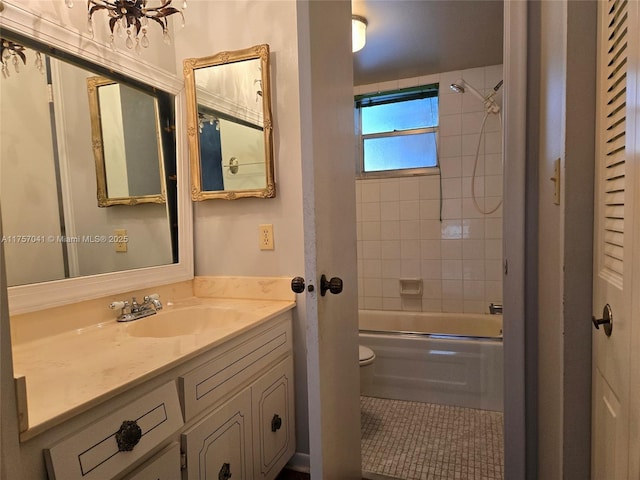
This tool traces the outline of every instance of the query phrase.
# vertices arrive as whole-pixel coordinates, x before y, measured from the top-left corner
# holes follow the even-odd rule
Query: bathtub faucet
[[[503,313],[503,309],[502,304],[498,304],[490,303],[489,308],[489,310],[490,314],[494,315],[497,314],[501,314]]]

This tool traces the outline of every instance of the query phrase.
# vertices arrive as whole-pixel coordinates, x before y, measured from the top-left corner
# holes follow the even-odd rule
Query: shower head
[[[454,92],[459,93],[465,93],[465,87],[457,83],[452,83],[451,85],[450,83],[450,87]]]
[[[480,100],[485,101],[486,99],[480,92],[467,82],[461,78],[455,82],[450,84],[450,88],[455,92],[464,94],[468,91],[480,99]]]
[[[499,113],[500,107],[495,102],[494,98],[498,90],[502,85],[502,81],[497,85],[489,95],[484,96],[475,88],[463,79],[461,79],[456,82],[450,84],[450,87],[454,92],[463,94],[468,91],[482,101],[488,113]]]

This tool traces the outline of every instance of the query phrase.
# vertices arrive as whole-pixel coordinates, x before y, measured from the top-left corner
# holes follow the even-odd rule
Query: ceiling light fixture
[[[366,36],[367,20],[363,17],[355,15],[352,15],[352,52],[356,52],[360,50],[365,46],[366,40]]]
[[[148,0],[88,0],[87,4],[89,32],[93,35],[93,28],[92,21],[94,13],[101,10],[107,10],[109,28],[111,32],[110,45],[114,49],[114,32],[121,37],[124,30],[127,34],[125,45],[131,50],[134,46],[134,37],[136,50],[140,51],[140,46],[146,49],[149,45],[149,40],[147,36],[147,28],[149,19],[159,24],[163,30],[163,38],[166,45],[171,43],[168,27],[168,17],[177,13],[182,16],[182,23],[184,27],[184,17],[181,10],[171,6],[172,0],[161,0],[161,4],[156,7],[147,7]],[[69,9],[73,7],[73,0],[64,0]],[[187,8],[187,2],[184,0],[183,9]]]

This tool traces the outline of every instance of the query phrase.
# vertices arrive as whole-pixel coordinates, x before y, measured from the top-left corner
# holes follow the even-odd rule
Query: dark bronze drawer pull
[[[138,444],[142,436],[142,431],[135,420],[133,421],[128,420],[122,422],[120,429],[116,432],[115,436],[119,451],[123,452],[126,451],[132,451],[134,447]]]
[[[218,477],[219,480],[227,480],[231,478],[232,474],[230,471],[230,464],[228,463],[223,463],[223,464],[219,472]]]
[[[274,414],[274,415],[271,422],[271,432],[275,432],[281,428],[282,424],[282,419],[276,414]]]

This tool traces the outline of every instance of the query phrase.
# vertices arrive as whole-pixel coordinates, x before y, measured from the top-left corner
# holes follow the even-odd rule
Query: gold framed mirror
[[[164,158],[160,130],[157,101],[152,95],[107,78],[95,76],[87,78],[87,87],[91,125],[92,142],[96,171],[98,207],[106,207],[117,205],[135,205],[143,203],[166,203],[166,197],[164,179]]]
[[[276,196],[274,176],[274,165],[271,103],[269,45],[261,44],[242,50],[222,52],[209,57],[185,59],[183,64],[187,98],[187,127],[191,172],[191,197],[195,202],[215,198],[229,200],[246,197],[272,198]]]

